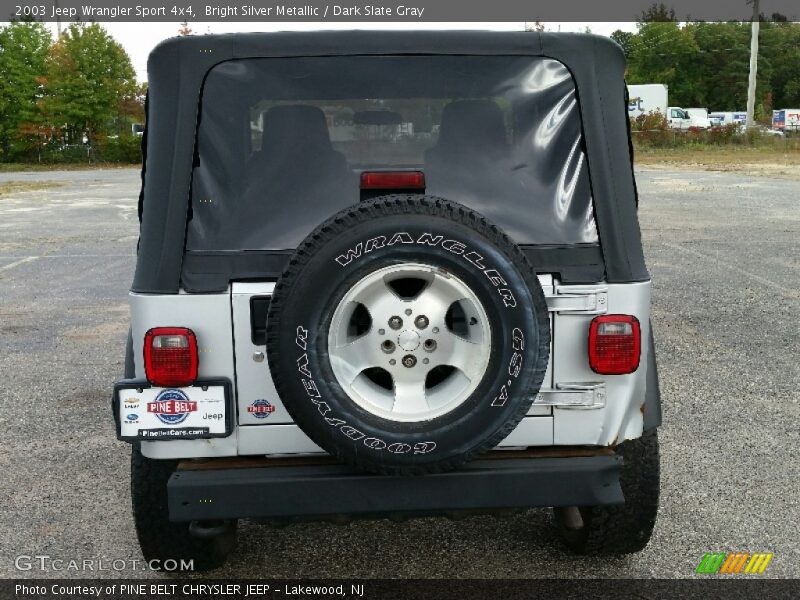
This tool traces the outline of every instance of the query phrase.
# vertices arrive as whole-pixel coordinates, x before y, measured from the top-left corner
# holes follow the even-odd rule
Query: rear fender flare
[[[659,381],[656,359],[652,322],[650,322],[649,331],[646,384],[646,389],[643,422],[643,431],[653,430],[662,424],[662,412]]]

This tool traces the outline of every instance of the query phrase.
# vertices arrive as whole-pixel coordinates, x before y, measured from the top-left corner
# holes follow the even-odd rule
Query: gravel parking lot
[[[220,577],[690,577],[707,551],[770,551],[776,554],[764,576],[800,578],[800,463],[797,459],[800,388],[800,182],[736,174],[658,169],[638,172],[640,212],[646,254],[654,282],[654,323],[664,405],[662,505],[654,537],[645,552],[626,558],[599,559],[570,556],[561,549],[551,527],[549,510],[535,510],[509,518],[475,517],[456,522],[429,518],[398,524],[382,521],[345,525],[303,524],[275,530],[254,522],[241,525],[238,549]],[[112,382],[121,374],[127,323],[126,293],[132,277],[137,236],[138,171],[122,170],[0,174],[0,189],[7,182],[50,182],[54,187],[0,194],[0,431],[4,445],[0,457],[0,577],[88,576],[92,573],[17,571],[14,564],[17,555],[44,555],[64,559],[140,559],[130,514],[128,446],[115,440],[109,407]],[[97,576],[154,576],[148,573],[103,571]]]

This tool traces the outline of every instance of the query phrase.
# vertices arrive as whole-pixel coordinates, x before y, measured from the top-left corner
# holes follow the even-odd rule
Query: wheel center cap
[[[405,351],[413,351],[420,345],[420,336],[416,332],[409,330],[403,330],[398,337],[398,345]]]

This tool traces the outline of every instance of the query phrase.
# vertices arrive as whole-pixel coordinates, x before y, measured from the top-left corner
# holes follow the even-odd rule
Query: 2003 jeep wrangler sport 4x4
[[[651,537],[658,507],[660,398],[649,315],[650,283],[641,248],[621,52],[612,41],[591,35],[471,32],[329,32],[201,36],[168,40],[150,56],[138,259],[130,297],[131,327],[123,379],[114,386],[113,409],[119,439],[132,443],[131,489],[137,534],[146,559],[189,558],[199,570],[221,566],[234,545],[237,519],[293,520],[464,514],[551,506],[566,546],[579,553],[626,553],[641,550]]]

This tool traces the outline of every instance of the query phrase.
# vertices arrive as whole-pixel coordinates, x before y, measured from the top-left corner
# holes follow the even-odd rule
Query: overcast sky
[[[461,23],[457,22],[439,23],[410,22],[406,23],[347,23],[313,22],[304,23],[244,22],[191,22],[190,26],[195,34],[259,31],[305,31],[327,29],[371,29],[396,30],[415,29],[419,30],[468,29],[511,31],[521,31],[525,24],[521,22],[479,23]],[[148,54],[160,41],[177,35],[180,23],[116,23],[111,22],[102,24],[117,41],[123,46],[130,56],[139,81],[146,81],[146,63]],[[594,34],[608,35],[616,29],[635,31],[635,23],[545,23],[545,27],[552,31],[585,31],[588,26]],[[48,23],[55,35],[56,23]]]

